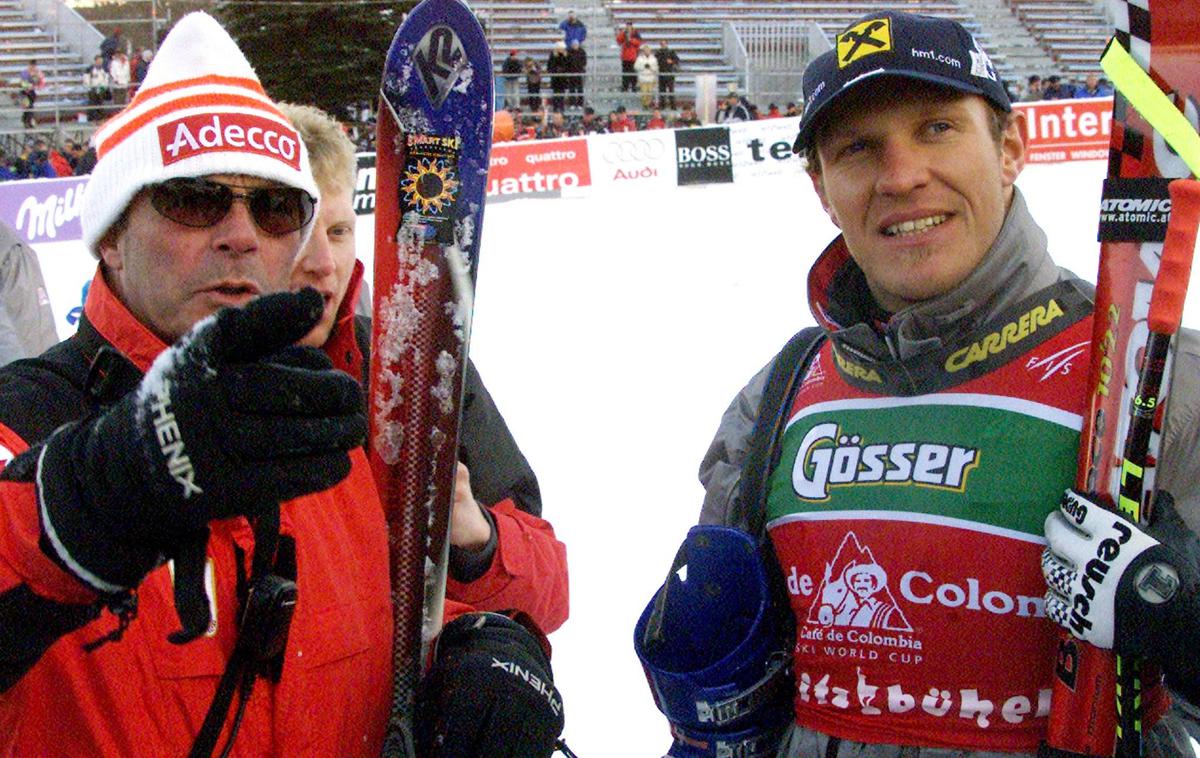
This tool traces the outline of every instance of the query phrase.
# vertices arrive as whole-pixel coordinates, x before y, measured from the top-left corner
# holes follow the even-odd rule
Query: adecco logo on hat
[[[164,166],[201,154],[211,152],[241,152],[257,154],[280,160],[296,170],[300,168],[299,135],[289,127],[277,121],[248,114],[229,112],[230,113],[194,115],[161,124],[157,128],[162,160]]]
[[[837,52],[839,68],[843,68],[873,53],[892,51],[891,20],[886,18],[869,20],[858,23],[837,36]]]

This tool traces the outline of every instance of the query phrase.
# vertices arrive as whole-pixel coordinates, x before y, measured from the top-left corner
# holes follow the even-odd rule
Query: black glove
[[[179,544],[202,547],[209,521],[240,515],[252,516],[282,501],[332,486],[350,473],[348,452],[366,439],[366,420],[359,385],[315,349],[289,347],[311,329],[322,313],[323,301],[313,289],[295,293],[279,293],[258,298],[240,309],[225,309],[199,323],[157,358],[138,387],[106,412],[60,428],[45,444],[39,456],[37,477],[44,550],[91,587],[103,593],[117,593],[134,586]]]
[[[449,623],[438,638],[434,663],[425,680],[419,703],[417,725],[418,755],[429,758],[546,758],[551,755],[564,724],[562,701],[553,683],[548,655],[533,632],[508,617],[493,613],[470,613]]]

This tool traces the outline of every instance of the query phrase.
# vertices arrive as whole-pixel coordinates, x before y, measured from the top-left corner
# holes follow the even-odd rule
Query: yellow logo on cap
[[[892,38],[889,18],[883,18],[864,21],[848,29],[837,36],[837,51],[839,68],[844,68],[858,60],[873,53],[892,51]]]

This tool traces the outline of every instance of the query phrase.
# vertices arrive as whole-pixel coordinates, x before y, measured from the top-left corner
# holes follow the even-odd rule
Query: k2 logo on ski
[[[913,484],[961,491],[965,486],[968,475],[979,462],[980,454],[978,449],[932,442],[906,441],[865,444],[861,435],[843,432],[833,421],[815,425],[809,429],[802,440],[793,471],[792,482],[794,491],[799,498],[812,501],[828,500],[832,486],[894,484]]]
[[[426,95],[434,109],[440,108],[449,94],[459,83],[461,77],[464,88],[470,81],[470,70],[467,66],[467,57],[461,42],[450,26],[438,25],[430,29],[418,44],[413,57],[425,89]]]

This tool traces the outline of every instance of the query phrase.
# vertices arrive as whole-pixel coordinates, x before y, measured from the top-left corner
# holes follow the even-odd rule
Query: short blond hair
[[[307,148],[313,175],[317,184],[324,192],[330,189],[354,189],[357,175],[357,162],[354,146],[342,126],[326,112],[313,106],[282,102],[277,105],[299,133]]]

